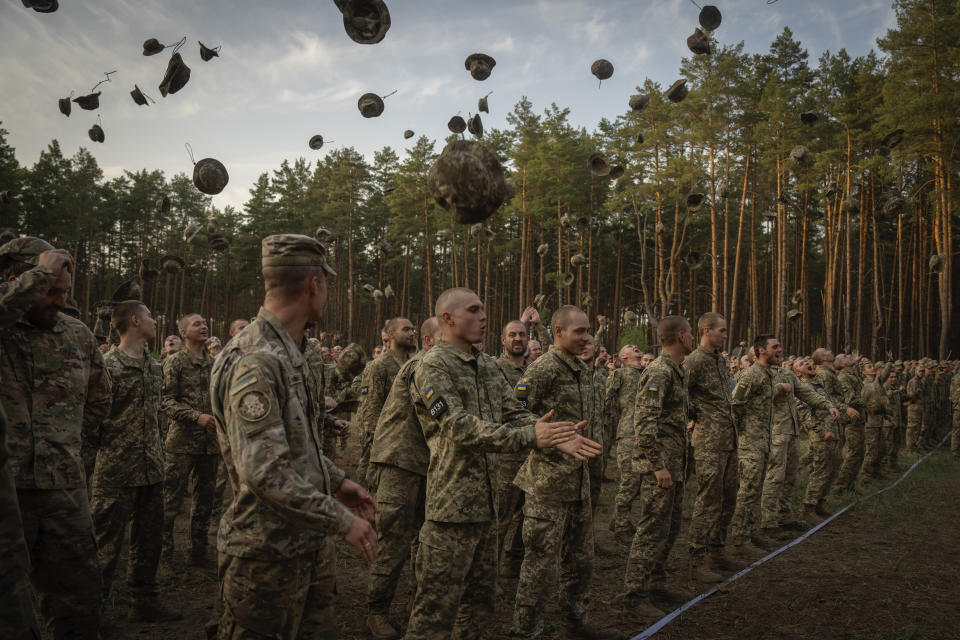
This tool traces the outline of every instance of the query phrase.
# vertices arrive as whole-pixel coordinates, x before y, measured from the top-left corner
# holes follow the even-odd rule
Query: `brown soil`
[[[960,536],[956,535],[960,514],[960,465],[952,464],[939,473],[893,490],[908,500],[900,511],[875,513],[863,507],[849,511],[810,538],[739,579],[722,594],[713,595],[684,613],[655,636],[659,638],[759,639],[824,638],[901,640],[960,638]],[[178,564],[172,574],[161,572],[162,603],[183,613],[182,621],[153,625],[128,623],[125,618],[127,591],[121,583],[115,588],[107,638],[185,640],[203,637],[217,591],[214,553],[211,549],[209,568],[200,569]],[[615,542],[608,528],[615,482],[605,483],[597,520],[597,553],[592,600],[593,622],[630,639],[652,622],[617,612],[612,603],[621,587],[627,550]],[[338,637],[347,640],[367,638],[364,602],[366,568],[351,548],[338,544]],[[687,488],[683,529],[669,561],[672,586],[685,586],[688,566],[685,538],[695,478]],[[489,638],[506,638],[509,630],[515,584],[504,584]],[[392,614],[398,626],[404,621],[408,597],[403,576]],[[555,605],[546,614],[548,639],[557,637]],[[177,521],[177,536],[183,553],[187,518],[183,514]],[[355,455],[349,448],[341,462],[351,471]],[[657,602],[659,607],[669,611],[682,603]],[[616,473],[615,466],[607,471],[608,478]]]

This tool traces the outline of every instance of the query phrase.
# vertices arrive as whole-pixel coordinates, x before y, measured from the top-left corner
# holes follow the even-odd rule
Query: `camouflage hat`
[[[9,227],[0,227],[0,246],[1,246],[19,237],[17,232],[15,228]]]
[[[104,132],[102,128],[99,124],[94,124],[88,131],[88,136],[90,140],[95,142],[102,143],[105,141],[105,136]]]
[[[644,110],[648,106],[650,99],[649,95],[645,94],[636,94],[631,96],[628,103],[632,111],[639,112]]]
[[[635,141],[638,144],[643,144],[645,139],[642,131],[636,134]]]
[[[189,68],[183,61],[180,53],[174,53],[168,63],[168,66],[159,88],[161,94],[164,98],[169,94],[173,94],[179,91],[189,80],[191,72]]]
[[[790,157],[795,163],[802,164],[810,160],[812,156],[809,149],[803,145],[797,145],[790,151]]]
[[[232,242],[229,236],[222,233],[213,233],[208,235],[208,244],[213,251],[220,252],[227,250]]]
[[[164,255],[161,259],[161,264],[166,273],[175,274],[182,270],[185,266],[184,260],[178,256],[172,255]]]
[[[819,121],[819,116],[816,112],[812,111],[806,111],[800,113],[800,117],[801,121],[804,125],[811,126],[816,125]]]
[[[702,7],[698,17],[700,25],[705,29],[709,31],[715,30],[721,25],[722,17],[720,10],[715,5],[706,5]]]
[[[688,94],[688,89],[686,86],[686,79],[680,79],[675,82],[669,87],[665,93],[666,96],[671,102],[678,103],[684,100]]]
[[[262,239],[262,267],[285,266],[321,266],[328,275],[336,277],[336,272],[326,263],[327,248],[317,240],[306,235],[292,234],[274,234]]]
[[[377,117],[383,113],[384,107],[383,99],[375,93],[365,93],[358,99],[358,107],[363,117],[368,118]]]
[[[45,251],[53,250],[55,248],[51,244],[39,238],[31,236],[25,236],[11,240],[0,247],[0,268],[5,267],[10,263],[15,262],[23,263],[35,266],[38,264],[38,256]]]
[[[882,209],[884,216],[892,217],[900,214],[903,210],[906,203],[905,199],[899,193],[891,193],[883,205]]]
[[[133,91],[129,92],[133,100],[137,105],[142,106],[148,106],[148,97],[142,92],[136,84]],[[152,101],[152,97],[150,100]]]
[[[413,137],[415,134],[413,130],[409,129],[405,130],[403,135],[404,139],[408,139]]]
[[[607,59],[598,59],[591,64],[591,73],[601,81],[612,77],[614,70],[614,66]]]
[[[478,100],[478,111],[486,113],[489,113],[488,96],[491,94],[487,94]]]
[[[705,194],[701,193],[690,193],[686,198],[686,204],[687,208],[691,211],[697,211],[701,207],[705,200]]]
[[[451,118],[448,122],[447,126],[450,131],[455,134],[460,134],[467,129],[467,123],[461,116],[457,115]]]
[[[798,309],[795,308],[788,310],[786,315],[789,320],[794,320],[802,316],[802,311]]]
[[[128,300],[142,300],[142,288],[139,282],[135,280],[129,280],[122,283],[112,294],[111,299],[115,302],[120,302]]]
[[[317,150],[321,149],[324,143],[324,139],[322,135],[317,134],[311,137],[308,143],[309,148],[313,150]]]
[[[208,61],[215,57],[219,57],[219,51],[221,48],[221,44],[213,48],[206,47],[203,43],[198,41],[200,48],[200,56],[203,61]]]
[[[156,201],[156,211],[161,214],[166,215],[170,213],[171,207],[171,200],[169,195],[165,195]]]
[[[575,277],[573,273],[569,272],[563,272],[560,277],[560,282],[564,287],[568,287],[572,285],[575,281]]]
[[[342,12],[343,24],[348,36],[355,42],[362,44],[375,44],[383,40],[391,25],[390,13],[385,3],[381,0],[334,0]]]
[[[467,129],[470,133],[476,137],[481,138],[483,137],[483,127],[481,119],[478,113],[473,116],[473,117],[468,120],[467,125]]]
[[[42,13],[51,13],[56,11],[59,7],[58,0],[22,0],[23,7],[32,8],[34,11]]]
[[[68,97],[58,99],[58,107],[61,113],[69,118],[71,111],[71,99]]]
[[[102,92],[95,92],[93,93],[78,97],[73,99],[73,102],[78,104],[81,109],[88,110],[95,110],[99,108],[99,97]]]
[[[608,175],[610,172],[610,165],[604,154],[594,153],[588,158],[588,169],[592,175],[600,177]]]
[[[209,195],[215,195],[220,193],[227,184],[229,180],[229,175],[224,165],[219,161],[213,158],[203,158],[194,165],[193,181],[196,187],[202,192]]]
[[[142,55],[147,56],[156,55],[164,50],[165,46],[155,38],[149,38],[143,42],[143,48]]]
[[[427,186],[436,201],[451,213],[458,222],[470,224],[488,219],[503,203],[507,194],[507,189],[503,169],[495,153],[478,141],[456,140],[446,146],[428,174]]]
[[[687,38],[687,45],[690,51],[696,55],[711,55],[711,50],[710,43],[708,35],[702,30],[698,28],[695,28],[694,33]]]
[[[946,262],[946,258],[944,254],[935,254],[930,256],[929,263],[930,272],[937,273],[943,272]]]
[[[153,267],[149,258],[145,258],[141,260],[140,270],[138,274],[142,282],[151,282],[157,279],[160,273],[159,269]]]
[[[897,147],[903,140],[905,131],[902,129],[898,128],[884,137],[881,143],[881,146],[891,150]]]
[[[486,80],[491,75],[492,69],[496,64],[496,61],[490,56],[482,53],[475,53],[468,56],[465,61],[465,67],[474,79],[480,81]]]
[[[842,205],[842,209],[846,212],[855,214],[855,213],[859,212],[860,208],[859,200],[856,197],[850,196],[843,200]]]
[[[622,177],[625,173],[625,167],[622,165],[616,165],[612,166],[608,174],[609,178],[616,180]]]

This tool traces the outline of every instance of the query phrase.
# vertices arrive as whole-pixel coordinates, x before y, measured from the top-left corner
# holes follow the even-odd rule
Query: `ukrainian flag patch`
[[[648,387],[648,391],[658,391],[659,389],[658,385],[654,384],[652,384]]]
[[[747,390],[747,386],[746,384],[741,382],[742,383],[738,383],[738,387],[745,390],[746,388]]]
[[[429,400],[432,398],[435,393],[435,389],[431,386],[426,389],[424,393],[426,399]]]
[[[516,391],[520,392],[521,391],[527,391],[528,388],[526,383],[518,383],[516,386]]]
[[[230,394],[232,395],[244,389],[257,382],[258,379],[255,374],[249,374],[237,382],[230,390]]]

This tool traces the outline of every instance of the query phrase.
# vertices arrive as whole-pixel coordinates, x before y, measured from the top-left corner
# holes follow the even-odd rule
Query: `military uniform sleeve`
[[[552,344],[552,334],[541,321],[534,323],[527,323],[527,329],[528,335],[539,341],[543,350],[545,353],[548,347]]]
[[[690,417],[693,421],[697,419],[697,409],[696,405],[693,401],[696,397],[695,389],[700,382],[703,376],[703,368],[699,366],[700,358],[692,358],[688,356],[681,365],[684,372],[686,382],[689,396],[691,400],[689,410]]]
[[[749,369],[744,371],[737,381],[733,389],[731,396],[731,403],[738,425],[743,423],[743,420],[748,408],[747,405],[755,384],[757,382],[754,378]]]
[[[97,454],[100,444],[100,425],[110,412],[112,401],[112,394],[111,383],[102,355],[96,345],[92,335],[90,335],[86,347],[90,364],[90,371],[87,386],[87,391],[83,414],[82,429],[81,454],[87,478],[93,474]]]
[[[23,273],[15,280],[8,282],[0,282],[0,327],[9,327],[16,323],[34,304],[46,295],[56,278],[52,271],[45,267],[38,266]]]
[[[607,336],[607,327],[603,326],[598,329],[594,338],[595,343],[598,347],[603,346]]]
[[[652,469],[659,470],[665,468],[665,459],[657,436],[660,416],[663,408],[663,400],[670,391],[669,387],[671,383],[668,376],[656,372],[640,379],[634,413],[635,445],[649,463]]]
[[[832,403],[826,398],[815,390],[812,386],[801,381],[794,379],[794,392],[798,400],[809,406],[821,411],[829,411],[829,409],[834,408]]]
[[[167,357],[163,363],[163,396],[161,406],[166,416],[171,420],[184,423],[197,423],[201,412],[180,401],[179,397],[181,372],[180,359],[175,357]]]
[[[618,428],[620,417],[620,408],[618,400],[622,376],[615,371],[607,380],[605,387],[604,404],[604,420],[608,433],[616,434]]]
[[[237,392],[227,392],[224,410],[224,430],[229,441],[238,478],[263,502],[284,518],[333,535],[346,535],[355,517],[348,508],[330,495],[321,491],[300,473],[292,457],[279,402],[278,392],[280,377],[280,366],[261,355],[244,357],[234,366],[227,388],[241,387]],[[345,474],[322,455],[320,460],[330,472],[331,493],[335,492]],[[248,382],[252,373],[255,382]],[[249,407],[256,403],[255,411]]]

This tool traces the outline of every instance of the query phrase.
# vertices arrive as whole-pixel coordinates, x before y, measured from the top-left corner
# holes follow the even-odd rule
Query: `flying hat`
[[[622,177],[625,173],[625,167],[622,165],[616,165],[611,167],[608,176],[612,179],[616,180]]]
[[[728,185],[726,181],[721,181],[716,188],[716,196],[723,199],[728,198],[729,194],[729,189]]]
[[[686,79],[679,79],[670,86],[665,93],[665,95],[671,102],[678,103],[684,100],[688,94],[688,89],[686,86]]]
[[[696,55],[711,55],[711,50],[709,36],[702,30],[698,28],[695,28],[694,33],[687,38],[687,45],[690,51]]]
[[[181,271],[185,266],[185,261],[178,256],[168,254],[161,257],[161,265],[166,273],[175,274]]]
[[[797,145],[790,151],[790,156],[793,161],[799,164],[805,163],[811,159],[812,155],[807,147],[803,145]]]
[[[392,247],[388,241],[384,239],[380,239],[376,244],[375,247],[378,251],[384,255],[389,255],[392,251]]]
[[[492,69],[496,64],[496,61],[488,55],[480,53],[475,53],[468,56],[465,61],[465,67],[474,79],[480,81],[486,80],[491,75]]]
[[[812,111],[804,111],[806,112],[801,112],[800,117],[802,124],[809,126],[816,125],[819,121],[819,116],[816,112]]]
[[[942,254],[935,254],[930,257],[929,262],[929,267],[931,272],[935,273],[939,273],[943,272],[946,262],[946,256]]]
[[[115,302],[120,302],[128,300],[142,300],[142,288],[139,282],[135,280],[129,280],[122,283],[114,292],[110,298]]]
[[[129,92],[133,100],[137,105],[144,106],[148,106],[148,98],[150,102],[155,102],[154,100],[142,92],[136,84],[133,91]]]
[[[324,140],[322,135],[317,134],[311,137],[307,145],[313,150],[319,150],[324,145]]]
[[[202,192],[209,195],[215,195],[220,193],[228,183],[229,179],[228,173],[224,165],[219,161],[213,158],[204,158],[194,164],[193,181],[196,187]],[[186,147],[192,161],[193,156],[192,147],[187,143]]]
[[[468,120],[467,125],[467,129],[470,133],[476,137],[481,138],[483,137],[483,127],[481,119],[478,113],[473,116],[473,117]]]
[[[57,11],[59,7],[58,0],[22,0],[22,3],[25,8],[30,8],[37,12],[44,13],[51,13]]]
[[[859,212],[860,208],[859,200],[851,195],[842,201],[842,207],[845,212],[851,213],[855,213]]]
[[[888,197],[883,206],[882,210],[884,215],[890,217],[900,214],[903,210],[905,205],[905,199],[898,194],[894,193]]]
[[[58,99],[58,107],[61,113],[69,118],[71,111],[71,97]]]
[[[193,223],[189,223],[185,228],[183,234],[183,238],[185,242],[190,243],[196,236],[200,232],[201,228],[199,224]]]
[[[791,295],[791,304],[797,305],[801,303],[804,298],[804,294],[802,290],[798,289]]]
[[[165,195],[156,201],[156,211],[159,213],[164,215],[169,214],[171,207],[171,198],[167,195]]]
[[[390,13],[385,3],[381,0],[334,0],[342,12],[343,24],[347,35],[355,42],[362,44],[375,44],[383,40],[391,25]]]
[[[211,217],[206,224],[206,229],[208,234],[214,234],[219,232],[219,223],[216,218]]]
[[[395,294],[394,290],[390,284],[387,284],[383,290],[384,297],[387,299],[392,299]]]
[[[560,277],[560,282],[564,287],[568,287],[572,285],[575,281],[575,277],[573,273],[569,272],[564,272]]]
[[[179,91],[189,81],[190,75],[190,69],[183,61],[179,52],[175,52],[171,57],[168,63],[167,69],[159,88],[161,94],[164,98],[169,94],[173,94]]]
[[[383,291],[379,290],[380,289],[376,289],[372,292],[372,296],[375,303],[380,304],[385,297]]]
[[[483,232],[484,226],[482,223],[476,223],[470,226],[470,235],[473,237],[477,237]]]
[[[142,54],[145,56],[150,56],[158,54],[163,51],[166,47],[155,38],[149,38],[143,42],[143,49]]]
[[[533,301],[536,308],[541,308],[545,300],[545,294],[540,293],[535,296]]]
[[[87,95],[77,97],[73,99],[73,102],[77,103],[80,108],[86,110],[95,110],[99,108],[99,97],[102,92],[94,92]]]
[[[710,5],[705,5],[701,10],[698,17],[700,25],[705,29],[709,31],[716,30],[720,25],[722,21],[722,16],[720,11],[716,6]]]
[[[451,213],[458,222],[465,223],[481,222],[492,215],[503,204],[507,191],[502,167],[495,153],[479,142],[474,141],[456,140],[446,146],[428,174],[427,186],[436,201]]]
[[[625,322],[630,323],[635,322],[639,316],[633,311],[628,309],[623,312],[623,318]]]
[[[643,144],[644,140],[644,136],[642,131],[636,134],[635,140],[637,144]]]
[[[609,78],[613,75],[614,67],[607,59],[598,59],[591,64],[591,73],[601,81]]]
[[[452,230],[448,229],[443,229],[436,232],[437,237],[443,240],[449,241],[453,238],[453,234]]]
[[[636,94],[631,96],[628,103],[631,110],[638,112],[642,111],[648,106],[650,99],[649,95],[645,94]]]
[[[693,211],[697,211],[701,207],[705,200],[705,194],[701,193],[690,193],[686,198],[686,203],[688,210]]]
[[[478,111],[486,113],[489,113],[488,99],[489,93],[478,100]]]
[[[358,107],[363,117],[368,118],[377,117],[383,113],[384,109],[384,104],[383,99],[393,94],[381,97],[373,93],[365,93],[358,99]]]
[[[588,169],[593,176],[599,177],[608,175],[610,172],[610,164],[604,155],[597,153],[593,153],[588,160]]]
[[[703,264],[703,257],[701,253],[691,249],[684,258],[684,262],[690,270],[698,270]]]
[[[589,306],[592,302],[592,296],[587,292],[581,292],[580,299],[580,306],[584,307]]]
[[[413,137],[415,134],[413,130],[409,129],[405,130],[403,135],[404,139],[408,139]]]
[[[374,286],[368,283],[362,285],[362,288],[367,292],[372,294],[375,290]]]
[[[104,132],[102,128],[99,124],[94,124],[88,131],[88,136],[90,140],[95,142],[102,143],[105,141],[105,136]]]
[[[577,267],[581,267],[587,263],[586,257],[579,253],[578,253],[571,257],[570,261],[572,266]]]
[[[141,265],[139,271],[139,276],[142,282],[153,282],[159,275],[159,270],[151,266],[151,262],[149,258],[145,258],[141,261]]]
[[[383,187],[383,194],[387,194],[391,193],[396,190],[397,186],[394,182],[387,182]]]
[[[904,129],[898,128],[884,137],[881,143],[882,146],[892,150],[898,146],[903,141],[904,135]]]
[[[208,244],[213,251],[220,252],[227,250],[231,244],[231,240],[226,234],[219,233],[208,234]]]
[[[314,238],[325,245],[329,244],[334,238],[334,234],[328,229],[324,227],[318,226],[314,233]]]
[[[460,134],[466,130],[467,126],[466,122],[461,116],[457,115],[451,118],[448,122],[447,126],[450,131],[456,134]]]
[[[206,47],[203,43],[198,41],[200,48],[200,56],[203,61],[208,61],[215,57],[219,57],[219,52],[223,45],[219,45],[213,48]]]
[[[794,320],[802,316],[802,311],[793,307],[792,309],[788,310],[786,316],[790,320]]]
[[[549,246],[547,243],[543,243],[538,246],[537,251],[538,256],[543,257],[549,252]]]
[[[827,190],[826,190],[824,195],[829,198],[840,194],[842,192],[836,182],[831,182],[828,186]]]

